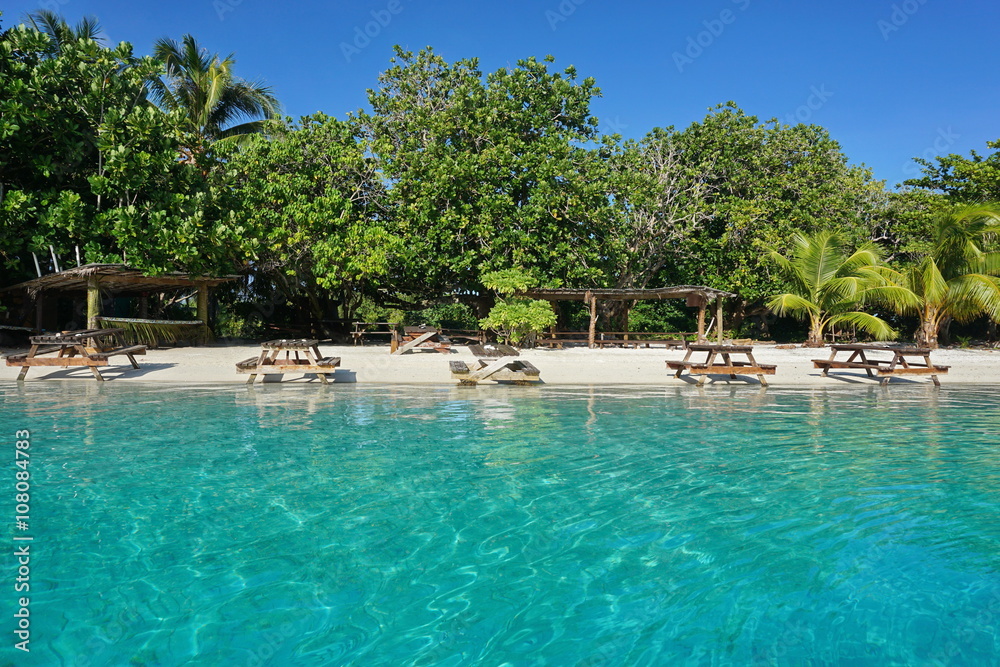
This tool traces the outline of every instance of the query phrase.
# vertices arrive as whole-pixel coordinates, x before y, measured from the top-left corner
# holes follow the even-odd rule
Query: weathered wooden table
[[[246,359],[236,364],[237,372],[249,374],[247,384],[252,384],[258,375],[282,375],[288,373],[315,373],[324,384],[328,383],[327,375],[334,374],[341,361],[339,357],[323,357],[319,351],[317,339],[278,339],[261,343],[261,352],[259,356]],[[278,357],[284,351],[284,358]]]
[[[414,350],[431,350],[447,354],[450,353],[451,341],[436,329],[420,326],[422,327],[404,327],[402,334],[394,332],[390,345],[390,354],[398,356]]]
[[[886,385],[892,377],[907,375],[929,375],[935,387],[940,385],[937,375],[947,374],[949,366],[932,365],[930,358],[931,349],[927,348],[890,346],[885,344],[830,344],[831,354],[828,359],[812,359],[815,368],[823,369],[822,376],[828,376],[830,369],[853,369],[864,370],[868,377],[881,377],[881,384]],[[871,358],[869,352],[888,353],[891,358]],[[836,360],[837,355],[846,352],[850,353],[847,359]]]
[[[540,370],[528,361],[517,359],[518,351],[509,345],[486,345],[478,344],[469,346],[469,350],[478,358],[471,364],[464,361],[449,361],[452,378],[459,380],[459,385],[474,386],[480,382],[489,380],[501,383],[511,383],[519,385],[528,385],[540,383]]]
[[[28,353],[8,356],[6,360],[7,366],[22,367],[17,380],[23,380],[31,367],[88,367],[99,382],[105,380],[97,368],[110,365],[109,357],[125,354],[135,370],[140,368],[133,355],[145,355],[146,347],[142,345],[128,346],[124,345],[121,336],[123,329],[117,328],[80,330],[34,336],[29,337],[31,345]],[[54,352],[58,354],[54,357],[44,356]]]
[[[759,364],[754,358],[752,345],[727,345],[700,343],[690,343],[683,361],[666,361],[667,368],[676,371],[674,377],[678,379],[685,370],[692,375],[699,375],[699,386],[703,385],[707,376],[714,374],[728,374],[731,379],[737,379],[737,375],[756,375],[762,386],[768,386],[763,375],[773,375],[776,371],[776,365]],[[692,354],[703,351],[707,356],[704,362],[691,361]],[[732,355],[744,355],[747,361],[733,361]],[[721,354],[722,362],[715,362]]]

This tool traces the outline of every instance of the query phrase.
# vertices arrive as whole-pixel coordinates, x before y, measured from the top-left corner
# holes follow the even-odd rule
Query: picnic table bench
[[[518,385],[530,385],[540,382],[540,370],[529,362],[515,358],[520,354],[515,348],[507,345],[470,345],[469,349],[477,359],[473,364],[457,360],[449,362],[453,379],[458,379],[461,386],[473,386],[482,381],[491,380],[500,383],[512,383]]]
[[[588,344],[589,340],[589,333],[585,331],[553,331],[540,335],[536,341],[536,345],[545,345],[551,348],[557,348],[562,349],[566,343],[581,344]]]
[[[111,365],[109,360],[111,356],[125,355],[134,369],[140,369],[134,355],[145,355],[146,345],[124,345],[121,336],[123,330],[119,328],[105,328],[68,331],[52,334],[45,334],[29,337],[30,345],[28,353],[9,355],[6,359],[6,366],[21,367],[17,380],[24,380],[30,367],[88,367],[97,381],[105,381],[98,368]],[[57,353],[55,357],[43,356],[53,353]]]
[[[654,345],[662,345],[668,348],[686,348],[688,343],[686,337],[697,334],[680,332],[602,332],[595,342],[600,349],[608,346],[617,347],[628,347],[635,348],[644,347],[648,348]]]
[[[737,375],[756,375],[762,386],[768,386],[763,375],[773,375],[776,371],[776,365],[760,364],[754,359],[752,345],[727,345],[700,343],[690,343],[683,361],[666,360],[667,368],[675,371],[674,377],[678,379],[685,370],[691,375],[699,375],[699,386],[703,385],[707,376],[715,374],[728,375],[732,379],[737,379]],[[707,356],[704,362],[691,361],[691,356],[697,352],[705,352]],[[732,355],[745,355],[746,361],[732,360]],[[716,362],[716,358],[721,355],[722,362]]]
[[[907,375],[929,375],[935,387],[940,385],[937,375],[947,374],[950,367],[931,364],[930,358],[930,348],[904,347],[881,344],[856,344],[831,344],[831,356],[827,359],[812,359],[814,368],[822,369],[822,376],[828,376],[830,369],[855,369],[864,370],[869,377],[881,376],[881,385],[886,385],[892,377]],[[891,358],[870,358],[867,352],[891,352]],[[850,353],[847,359],[836,359],[837,355],[846,352]]]
[[[390,354],[397,356],[413,350],[431,350],[447,354],[450,353],[451,340],[436,329],[424,326],[408,327],[403,328],[402,334],[395,330],[392,337],[390,347]]]
[[[236,363],[237,373],[250,374],[246,384],[252,384],[258,375],[282,375],[288,373],[315,373],[324,384],[328,384],[328,375],[334,374],[341,361],[340,357],[323,357],[318,348],[318,339],[278,339],[261,343],[261,354]],[[285,353],[283,358],[278,358],[281,352]]]

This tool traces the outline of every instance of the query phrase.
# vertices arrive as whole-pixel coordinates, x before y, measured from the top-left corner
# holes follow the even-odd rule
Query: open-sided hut
[[[145,333],[157,332],[169,339],[171,328],[200,325],[199,339],[212,335],[208,327],[210,289],[222,283],[236,279],[236,276],[220,277],[204,277],[175,272],[152,276],[120,264],[88,264],[44,276],[1,289],[0,293],[23,293],[25,307],[36,306],[35,329],[44,329],[46,300],[53,296],[86,297],[86,328],[97,328],[101,325],[120,326],[142,339]],[[191,322],[174,322],[145,319],[144,299],[146,294],[168,292],[176,290],[195,290],[197,295],[196,320]],[[140,298],[140,318],[101,318],[102,296],[131,296]]]
[[[735,294],[705,286],[684,285],[658,288],[634,289],[583,289],[575,288],[535,289],[525,292],[523,296],[530,298],[552,301],[583,301],[590,309],[589,334],[589,345],[594,348],[596,339],[596,325],[598,317],[598,302],[604,300],[633,301],[640,300],[685,298],[689,307],[698,307],[697,331],[699,340],[706,340],[705,321],[706,311],[710,303],[714,300],[716,308],[716,315],[715,319],[718,339],[721,344],[723,337],[723,299],[737,296]]]

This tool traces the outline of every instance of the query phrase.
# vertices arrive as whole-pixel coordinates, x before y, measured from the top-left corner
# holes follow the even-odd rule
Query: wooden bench
[[[390,344],[390,354],[396,356],[404,354],[410,351],[421,350],[431,350],[446,354],[450,353],[451,341],[436,329],[425,327],[404,327],[402,334],[394,331]]]
[[[281,339],[261,343],[262,351],[260,355],[242,360],[236,363],[237,374],[250,374],[246,384],[252,384],[258,375],[282,375],[287,373],[316,374],[323,384],[328,384],[328,375],[334,374],[341,361],[340,357],[322,357],[318,349],[318,339]],[[277,357],[281,352],[285,352],[285,358]],[[305,358],[299,357],[301,352]],[[294,359],[290,356],[294,352]]]
[[[925,375],[930,377],[935,386],[941,386],[937,376],[947,374],[950,367],[931,364],[929,348],[897,347],[881,344],[831,344],[831,356],[827,359],[812,359],[814,368],[822,369],[822,375],[826,377],[831,369],[857,369],[864,370],[867,376],[873,378],[879,376],[883,385],[887,384],[892,377],[910,375]],[[865,353],[874,351],[892,353],[892,359],[871,359]],[[847,360],[836,360],[837,353],[851,352]]]
[[[511,383],[517,385],[530,385],[540,382],[540,370],[528,361],[507,357],[502,357],[498,359],[480,359],[472,364],[463,361],[455,360],[449,362],[452,378],[459,380],[459,384],[465,386],[475,386],[478,382],[490,380],[500,383]]]
[[[693,343],[688,346],[688,350],[683,360],[667,360],[666,365],[669,370],[675,371],[674,377],[678,379],[685,370],[691,375],[701,376],[698,384],[703,385],[707,375],[727,375],[732,379],[737,379],[737,375],[756,375],[762,386],[768,386],[763,375],[775,375],[776,365],[757,363],[753,355],[753,348],[749,345],[724,345],[700,343]],[[707,356],[704,362],[691,361],[692,353],[705,352]],[[730,358],[735,354],[745,355],[747,361],[740,361]],[[723,362],[715,362],[716,358],[721,355]]]
[[[98,368],[111,365],[109,359],[114,356],[125,355],[135,370],[140,368],[134,357],[146,354],[146,346],[142,345],[123,346],[120,339],[121,329],[92,329],[34,336],[30,337],[31,347],[27,353],[16,354],[6,357],[6,366],[22,368],[16,380],[23,380],[31,367],[89,367],[97,381],[105,381]],[[40,356],[53,353],[57,356]]]

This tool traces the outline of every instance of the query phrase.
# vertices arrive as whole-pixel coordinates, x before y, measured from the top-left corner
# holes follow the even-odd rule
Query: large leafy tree
[[[176,161],[178,114],[164,114],[146,101],[145,82],[157,74],[161,65],[149,58],[136,58],[127,42],[108,49],[85,36],[61,35],[58,49],[53,48],[53,38],[43,31],[24,25],[7,30],[0,41],[0,256],[11,271],[6,274],[12,281],[29,275],[32,251],[47,255],[49,245],[62,257],[73,257],[78,246],[85,261],[123,262],[152,272],[176,269],[211,272],[224,265],[233,246],[225,225],[212,215],[211,197],[199,172]]]
[[[795,234],[792,239],[792,252],[788,257],[772,249],[768,255],[790,287],[790,291],[772,296],[767,305],[779,315],[791,314],[808,320],[810,325],[807,345],[819,347],[823,345],[823,336],[828,325],[847,324],[869,333],[880,340],[893,338],[896,334],[887,322],[859,309],[866,301],[881,296],[886,284],[879,270],[879,254],[874,244],[867,244],[851,252],[840,235],[829,231],[821,231],[811,235]]]
[[[242,234],[249,242],[257,284],[273,284],[283,303],[304,302],[314,320],[330,319],[332,307],[339,307],[341,318],[350,319],[363,294],[373,295],[389,272],[393,258],[401,252],[402,244],[384,225],[384,188],[373,158],[366,154],[354,125],[319,114],[272,129],[267,138],[258,134],[239,146],[218,146],[215,150],[223,160],[220,186],[229,193],[229,208]]]
[[[849,165],[838,143],[821,127],[813,125],[786,126],[773,121],[762,122],[730,103],[715,108],[702,122],[694,123],[671,139],[683,156],[683,166],[699,179],[708,204],[707,219],[698,226],[689,258],[674,263],[664,281],[694,282],[739,292],[744,305],[773,293],[774,285],[761,249],[768,246],[785,247],[793,233],[835,229],[847,241],[856,246],[873,239],[887,214],[887,197],[883,182],[874,180],[869,169]]]
[[[883,272],[898,289],[886,293],[883,299],[899,311],[914,313],[919,317],[917,340],[919,345],[934,348],[938,346],[938,337],[943,324],[951,318],[961,322],[986,314],[995,322],[1000,322],[1000,251],[990,249],[986,244],[1000,236],[1000,204],[978,204],[955,208],[934,218],[930,250],[923,257],[902,271],[887,270]]]
[[[182,151],[185,161],[193,163],[216,141],[237,141],[246,135],[261,132],[267,120],[278,116],[279,105],[270,88],[259,82],[243,80],[233,73],[235,62],[233,53],[223,58],[216,54],[210,54],[190,35],[184,35],[180,42],[163,37],[154,44],[154,56],[166,67],[162,77],[151,78],[149,85],[152,99],[165,111],[180,113],[184,119],[183,128],[187,134]]]
[[[598,222],[609,204],[604,178],[608,170],[608,150],[597,143],[597,120],[589,115],[590,101],[600,93],[591,79],[578,80],[573,68],[553,73],[547,61],[528,59],[483,77],[476,60],[449,63],[429,49],[415,54],[398,49],[391,67],[379,77],[379,89],[368,92],[373,113],[358,116],[391,189],[389,222],[406,243],[406,251],[400,256],[398,289],[404,293],[430,295],[482,293],[482,274],[511,267],[538,268],[552,281],[593,283],[600,281],[606,263],[599,248],[604,230]]]
[[[944,194],[953,202],[969,204],[981,202],[1000,201],[1000,140],[987,143],[988,148],[993,149],[993,153],[985,156],[973,150],[968,157],[956,154],[950,154],[930,160],[919,158],[914,159],[922,168],[922,175],[904,182],[907,186]]]

